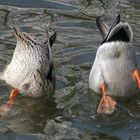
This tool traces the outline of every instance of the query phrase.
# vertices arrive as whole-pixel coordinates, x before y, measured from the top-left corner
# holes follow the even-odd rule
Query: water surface
[[[138,65],[140,66],[140,52],[139,48],[140,28],[140,4],[139,0],[58,0],[30,0],[26,1],[22,0],[17,0],[9,1],[1,0],[0,3],[0,71],[10,62],[15,47],[16,41],[11,28],[10,29],[10,24],[14,24],[22,30],[43,40],[46,40],[46,30],[48,29],[50,33],[57,32],[58,36],[53,48],[53,52],[56,75],[56,91],[51,101],[47,101],[44,99],[33,99],[18,97],[14,108],[8,112],[6,116],[0,119],[0,139],[9,139],[32,140],[30,139],[39,140],[41,139],[64,140],[133,140],[140,139],[140,100],[139,96],[133,97],[127,100],[120,101],[118,107],[112,115],[97,115],[96,113],[97,105],[99,101],[99,97],[97,97],[88,90],[88,78],[91,67],[95,57],[96,51],[102,39],[95,23],[96,17],[101,17],[109,26],[113,21],[119,12],[122,16],[122,20],[125,20],[129,22],[134,32],[134,36],[133,43],[136,49]],[[0,103],[1,105],[7,101],[11,87],[3,82],[0,83]]]

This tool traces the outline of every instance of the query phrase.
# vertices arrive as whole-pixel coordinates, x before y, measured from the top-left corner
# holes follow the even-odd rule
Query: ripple
[[[22,0],[17,0],[19,1],[15,0],[11,1],[9,0],[5,2],[6,1],[2,0],[0,2],[1,5],[7,5],[19,7],[23,7],[34,8],[51,8],[55,9],[68,10],[72,10],[76,8],[73,6],[68,5],[66,4],[60,3],[56,1],[55,2],[43,0],[42,1],[38,1],[30,0],[26,1]]]
[[[55,43],[53,47],[53,52],[56,77],[56,91],[54,94],[54,98],[50,101],[39,99],[38,100],[32,99],[18,98],[15,105],[14,109],[9,112],[6,117],[0,120],[3,125],[0,125],[0,130],[4,132],[10,132],[13,134],[3,134],[0,138],[10,137],[14,136],[18,138],[26,135],[21,133],[26,133],[28,139],[31,138],[38,138],[38,136],[29,136],[33,133],[43,133],[48,139],[73,139],[77,140],[84,139],[106,139],[110,140],[129,139],[137,139],[139,136],[139,115],[140,101],[138,97],[125,101],[119,102],[119,106],[112,115],[98,115],[96,112],[99,100],[99,97],[94,96],[94,94],[90,94],[88,87],[88,78],[91,67],[95,57],[96,51],[102,40],[96,25],[95,20],[99,15],[109,26],[119,12],[123,19],[129,22],[134,32],[134,36],[133,43],[136,49],[138,65],[140,65],[139,32],[140,18],[139,14],[140,5],[138,1],[126,0],[113,1],[109,0],[94,1],[90,0],[66,0],[47,0],[35,1],[31,0],[27,1],[19,0],[7,1],[1,0],[0,5],[0,71],[10,62],[16,43],[16,39],[12,33],[12,29],[8,26],[12,23],[17,26],[22,30],[31,34],[42,40],[46,40],[46,30],[48,29],[50,33],[56,31],[58,35]],[[6,84],[1,82],[0,87],[1,94],[0,99],[0,105],[7,102],[9,93],[11,87]]]

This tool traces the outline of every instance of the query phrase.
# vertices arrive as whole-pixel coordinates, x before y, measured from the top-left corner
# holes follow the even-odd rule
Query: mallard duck
[[[103,41],[99,47],[97,51],[94,63],[90,72],[89,79],[89,88],[96,93],[102,94],[102,98],[98,107],[97,112],[98,113],[107,114],[111,114],[114,110],[117,103],[111,96],[125,96],[123,97],[129,96],[136,93],[140,90],[140,76],[138,68],[136,61],[135,50],[132,44],[133,33],[131,28],[129,24],[126,22],[121,22],[120,19],[120,15],[118,15],[116,19],[110,28],[99,19],[101,18],[97,18],[96,22],[99,29],[104,40]]]
[[[55,33],[49,38],[44,43],[37,39],[24,32],[21,32],[17,27],[13,26],[14,31],[17,41],[16,47],[14,52],[13,57],[9,65],[7,65],[5,69],[0,73],[0,78],[1,80],[5,80],[7,84],[11,85],[14,89],[12,91],[10,95],[10,99],[12,99],[19,94],[22,93],[22,95],[27,96],[34,97],[38,97],[46,95],[46,96],[50,96],[54,90],[55,84],[55,78],[53,62],[51,48],[55,41],[56,37],[56,33]]]

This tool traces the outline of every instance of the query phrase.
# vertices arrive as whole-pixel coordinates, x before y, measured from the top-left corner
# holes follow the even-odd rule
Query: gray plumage
[[[102,31],[102,36],[104,40],[100,46],[99,47],[97,51],[94,63],[90,72],[89,79],[89,86],[93,91],[97,93],[101,93],[101,89],[100,88],[102,83],[105,82],[107,86],[107,92],[109,95],[118,96],[129,96],[137,92],[138,92],[139,89],[138,89],[136,80],[133,75],[134,70],[138,69],[137,68],[136,60],[135,55],[135,50],[131,42],[133,37],[133,33],[131,28],[129,24],[126,22],[120,22],[120,17],[119,15],[111,27],[109,31],[106,27],[101,27],[99,26],[104,26],[104,24],[100,22],[97,22],[99,30]],[[106,31],[108,30],[108,34]],[[104,30],[101,29],[103,28]]]
[[[97,18],[96,21],[97,26],[100,32],[103,39],[107,36],[109,29],[108,25],[102,22],[100,18]]]
[[[56,38],[56,33],[55,33],[44,43],[26,33],[22,32],[18,29],[14,27],[13,26],[17,42],[16,47],[14,52],[13,57],[10,63],[1,74],[1,79],[7,81],[5,82],[15,88],[19,89],[25,96],[38,97],[45,95],[50,96],[50,95],[53,91],[55,86],[55,78],[53,64],[51,49],[51,47],[53,44]]]

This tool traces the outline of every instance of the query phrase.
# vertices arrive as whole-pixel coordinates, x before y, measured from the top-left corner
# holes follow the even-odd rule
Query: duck
[[[57,36],[56,32],[50,37],[48,36],[46,41],[44,42],[26,33],[21,31],[16,27],[12,25],[17,42],[16,45],[11,62],[8,64],[0,74],[0,80],[4,80],[7,84],[12,86],[14,88],[13,89],[10,94],[10,103],[12,104],[14,99],[17,95],[21,95],[29,97],[37,98],[38,97],[47,96],[48,98],[53,94],[55,87],[55,75],[53,62],[52,51],[52,47],[55,41]]]
[[[117,103],[114,98],[115,97],[126,97],[134,94],[139,92],[140,88],[140,75],[138,65],[136,59],[135,49],[132,43],[133,36],[133,32],[131,26],[126,21],[122,22],[120,18],[120,14],[118,14],[118,15],[113,23],[110,27],[104,23],[103,23],[101,19],[99,18],[96,19],[96,23],[99,30],[103,39],[102,43],[101,44],[98,48],[96,54],[89,76],[89,87],[93,92],[97,94],[102,95],[102,97],[98,106],[97,111],[98,114],[112,114],[114,111],[117,104]]]

